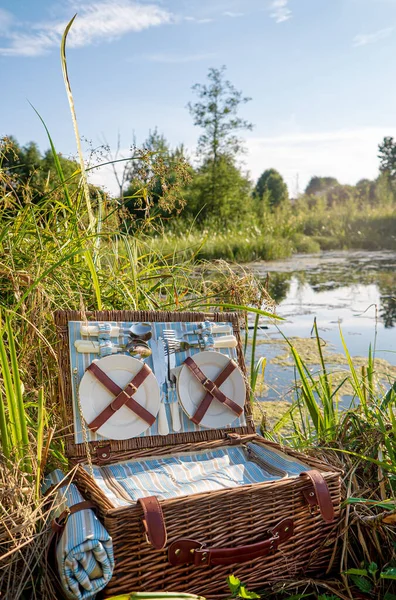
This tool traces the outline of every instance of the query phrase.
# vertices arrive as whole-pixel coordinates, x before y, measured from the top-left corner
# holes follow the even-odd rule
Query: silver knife
[[[154,371],[160,388],[160,406],[158,416],[158,431],[160,435],[169,435],[169,427],[164,400],[168,392],[167,388],[167,384],[165,356],[163,339],[159,338],[158,340],[152,340],[153,358]]]
[[[178,432],[181,430],[182,426],[180,418],[180,409],[178,401],[176,385],[176,376],[172,373],[172,369],[176,367],[176,362],[175,353],[170,353],[168,356],[169,365],[168,376],[168,401],[170,404],[170,409],[172,421],[172,427],[173,431]]]

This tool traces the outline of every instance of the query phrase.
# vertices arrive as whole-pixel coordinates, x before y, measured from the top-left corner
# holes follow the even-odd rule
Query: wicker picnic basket
[[[58,353],[60,368],[60,396],[66,425],[67,453],[71,464],[77,464],[76,480],[83,497],[95,504],[100,518],[113,539],[115,562],[114,574],[104,593],[104,598],[136,590],[149,592],[161,590],[201,594],[209,600],[228,596],[227,576],[234,573],[249,589],[258,590],[275,582],[326,572],[335,551],[336,534],[340,513],[341,489],[341,473],[321,461],[279,446],[257,435],[252,417],[248,390],[244,407],[245,425],[223,429],[202,429],[197,431],[140,437],[119,441],[115,440],[90,441],[86,436],[82,443],[76,443],[73,433],[72,379],[68,322],[110,322],[195,323],[206,321],[231,323],[238,342],[237,357],[239,367],[246,378],[238,315],[233,313],[99,311],[86,313],[75,311],[57,311],[54,316],[59,338]],[[104,493],[92,476],[92,465],[112,465],[124,460],[177,455],[183,452],[197,452],[243,445],[253,440],[302,461],[311,469],[300,476],[158,501],[154,498],[135,502],[118,508]]]

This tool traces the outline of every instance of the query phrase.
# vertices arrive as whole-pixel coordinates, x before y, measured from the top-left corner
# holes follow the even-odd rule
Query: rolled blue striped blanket
[[[70,515],[60,536],[56,551],[56,557],[61,585],[67,598],[74,600],[84,600],[92,598],[107,585],[112,576],[114,566],[113,547],[111,538],[92,510],[86,509]],[[84,500],[74,484],[66,482],[64,486],[57,488],[52,517],[58,517],[66,508],[74,505]],[[57,469],[45,478],[42,489],[43,493],[51,487],[64,479],[63,472]]]

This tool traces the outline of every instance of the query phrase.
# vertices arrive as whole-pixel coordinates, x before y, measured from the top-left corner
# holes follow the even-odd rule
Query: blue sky
[[[242,109],[242,115],[254,123],[254,130],[246,134],[245,167],[255,179],[265,168],[276,167],[286,179],[291,193],[302,190],[312,174],[335,176],[343,183],[354,183],[362,177],[375,177],[378,169],[377,145],[385,135],[396,135],[396,79],[393,65],[396,52],[396,0],[110,0],[2,0],[0,11],[0,69],[2,80],[0,100],[0,135],[12,134],[23,144],[35,139],[43,151],[48,147],[45,133],[28,100],[44,118],[58,150],[67,155],[75,153],[74,135],[60,68],[59,52],[60,36],[67,21],[77,13],[68,44],[68,65],[81,134],[96,147],[106,141],[115,149],[119,133],[122,152],[126,153],[135,135],[138,145],[143,142],[150,128],[158,127],[173,145],[183,142],[192,154],[199,134],[185,106],[192,98],[191,85],[204,81],[209,67],[226,65],[228,78],[252,100]],[[94,174],[94,180],[115,189],[111,171],[105,169]]]

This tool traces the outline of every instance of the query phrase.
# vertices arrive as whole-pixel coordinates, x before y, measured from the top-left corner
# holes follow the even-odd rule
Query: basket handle
[[[318,506],[321,514],[325,522],[334,522],[334,508],[328,486],[322,474],[316,470],[310,470],[300,473],[301,476],[310,480],[313,485],[313,490],[303,490],[303,494],[307,502],[311,506]]]
[[[156,496],[150,496],[143,498],[139,498],[137,502],[138,502],[143,510],[143,520],[142,520],[146,536],[147,542],[153,546],[156,550],[160,550],[165,547],[167,540],[167,534],[165,522],[161,506]]]
[[[171,565],[192,564],[197,567],[201,566],[216,565],[228,565],[247,562],[257,558],[266,556],[271,553],[277,550],[279,544],[289,539],[293,534],[293,519],[284,519],[276,526],[269,531],[270,538],[260,542],[249,545],[240,546],[232,548],[208,548],[198,541],[184,538],[176,541],[171,544],[168,551],[168,559]]]

